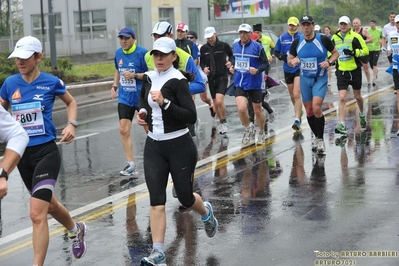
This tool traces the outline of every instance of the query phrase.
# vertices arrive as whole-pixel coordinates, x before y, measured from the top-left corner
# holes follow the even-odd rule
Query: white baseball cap
[[[210,38],[214,35],[215,32],[216,34],[216,31],[214,27],[207,27],[206,29],[205,27],[204,33],[204,37],[205,39]]]
[[[315,25],[314,30],[319,30],[320,32],[321,28],[319,25],[318,25]]]
[[[169,34],[173,33],[173,26],[169,23],[165,21],[161,21],[163,22],[157,22],[152,31],[152,35],[155,34],[162,35]]]
[[[252,32],[252,27],[248,24],[241,24],[238,29],[238,32],[243,31],[248,32]]]
[[[154,51],[159,51],[165,54],[167,54],[173,51],[176,51],[176,46],[175,42],[172,38],[166,37],[161,37],[155,41],[153,45],[153,49],[151,50],[150,55],[152,55]]]
[[[33,55],[35,53],[42,53],[42,45],[40,41],[36,38],[31,36],[26,36],[22,38],[16,43],[14,50],[8,58],[16,58],[27,59]]]
[[[398,22],[399,22],[399,15],[396,15],[395,18],[395,23]]]
[[[338,21],[339,24],[342,23],[350,24],[350,21],[349,17],[345,16],[341,16],[339,19],[339,23]]]

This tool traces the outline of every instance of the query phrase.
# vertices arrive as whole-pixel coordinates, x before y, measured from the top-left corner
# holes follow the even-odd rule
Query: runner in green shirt
[[[378,69],[377,65],[380,53],[383,38],[382,31],[382,30],[376,27],[376,20],[371,18],[370,23],[370,27],[368,30],[371,36],[373,41],[371,43],[367,43],[367,46],[369,50],[369,64],[373,71],[373,80],[372,85],[375,86],[376,84],[375,82],[377,78],[378,74]]]

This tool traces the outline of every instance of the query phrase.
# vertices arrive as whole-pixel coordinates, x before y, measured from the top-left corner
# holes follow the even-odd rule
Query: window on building
[[[80,19],[79,12],[74,12],[75,36],[78,41],[82,35],[82,39],[104,39],[106,36],[107,27],[106,24],[106,10],[96,10],[94,11],[81,11],[82,23],[82,32],[80,29]]]
[[[32,35],[36,37],[44,42],[49,40],[48,14],[43,15],[44,19],[43,28],[42,25],[42,21],[40,13],[39,15],[32,15]],[[62,32],[61,13],[54,13],[54,22],[56,41],[62,41],[63,39]]]
[[[159,21],[166,21],[170,23],[172,25],[174,30],[176,30],[176,26],[174,20],[174,12],[173,8],[160,8],[159,11]],[[176,34],[175,32],[172,33]]]
[[[142,30],[141,24],[142,18],[141,13],[142,15],[142,10],[138,8],[125,8],[124,12],[125,22],[125,27],[132,28],[134,31],[136,35],[136,43],[140,45],[142,45],[142,33],[141,28]]]
[[[189,19],[188,24],[189,30],[193,30],[193,31],[197,32],[198,36],[202,36],[201,32],[200,31],[200,23],[201,13],[201,9],[197,8],[188,8],[188,17]],[[199,37],[199,38],[203,39],[200,37]]]

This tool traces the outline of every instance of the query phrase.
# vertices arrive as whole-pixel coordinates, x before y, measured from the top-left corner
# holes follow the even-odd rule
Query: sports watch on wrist
[[[161,108],[163,108],[164,109],[170,102],[168,99],[164,98],[163,103],[161,106]]]
[[[7,180],[6,181],[8,180],[8,175],[6,171],[2,168],[0,168],[0,178],[3,177]]]
[[[68,123],[69,124],[73,125],[76,129],[78,126],[78,122],[75,120],[69,120]]]

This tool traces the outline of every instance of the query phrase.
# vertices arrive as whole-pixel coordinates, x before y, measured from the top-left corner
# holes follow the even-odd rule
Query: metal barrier
[[[83,84],[79,84],[67,85],[66,88],[70,93],[72,96],[85,95],[90,95],[110,90],[112,83],[113,85],[113,80],[109,80],[109,81],[96,82]]]

